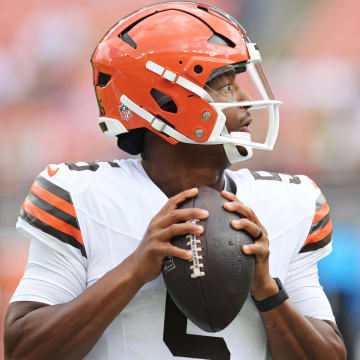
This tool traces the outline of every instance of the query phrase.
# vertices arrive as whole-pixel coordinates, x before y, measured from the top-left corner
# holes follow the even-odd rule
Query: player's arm
[[[206,218],[209,213],[200,209],[177,209],[177,205],[186,199],[197,195],[197,189],[189,189],[171,198],[151,221],[137,250],[116,267],[74,299],[66,303],[55,305],[48,305],[37,302],[14,302],[9,307],[5,324],[5,352],[8,359],[76,359],[83,358],[93,347],[106,328],[111,322],[125,307],[142,285],[154,279],[160,274],[164,256],[175,256],[187,260],[191,258],[192,254],[186,250],[175,247],[169,241],[171,237],[189,233],[198,235],[203,231],[202,227],[193,223],[184,221],[193,218]]]
[[[335,323],[328,321],[303,316],[288,299],[285,302],[272,310],[265,312],[260,312],[266,333],[268,342],[273,359],[334,359],[346,359],[346,350],[340,333]],[[275,294],[277,292],[269,292],[263,296]],[[256,298],[261,300],[261,297]]]
[[[346,350],[340,333],[336,326],[333,322],[304,317],[288,299],[280,305],[269,311],[260,313],[267,336],[271,354],[273,359],[309,359],[313,360],[320,359],[338,360],[346,358]],[[254,238],[258,238],[261,229],[263,235],[252,244],[243,246],[243,252],[249,255],[252,254],[256,256],[256,261],[254,279],[250,290],[252,295],[257,301],[261,301],[270,297],[278,293],[279,289],[277,284],[274,279],[270,276],[269,269],[269,241],[266,230],[260,222],[252,210],[243,204],[231,193],[223,191],[222,194],[230,202],[223,204],[227,210],[239,213],[243,218],[236,221],[232,220],[232,225],[235,229],[247,231]]]
[[[73,300],[65,304],[49,305],[37,302],[15,302],[10,304],[8,310],[5,322],[5,334],[4,339],[6,359],[76,359],[83,358],[92,348],[103,332],[113,319],[128,303],[142,285],[136,275],[134,257],[130,256],[115,268]]]

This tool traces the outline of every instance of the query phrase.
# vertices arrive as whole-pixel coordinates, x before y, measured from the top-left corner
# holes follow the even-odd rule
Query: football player
[[[36,178],[22,207],[17,228],[31,239],[29,258],[25,273],[12,299],[7,313],[5,339],[6,353],[9,359],[174,359],[326,359],[345,359],[346,352],[330,306],[318,279],[317,262],[331,251],[332,224],[327,203],[319,188],[308,177],[247,170],[229,171],[230,164],[251,158],[253,149],[271,150],[277,138],[280,101],[275,99],[261,69],[259,50],[236,20],[217,8],[194,2],[166,2],[146,7],[122,19],[105,35],[92,56],[95,89],[100,111],[99,126],[106,135],[117,136],[119,147],[131,154],[141,154],[141,158],[108,162],[70,163],[49,166]],[[172,256],[191,261],[191,252],[171,245],[170,238],[183,234],[202,234],[203,227],[185,220],[207,218],[207,209],[178,209],[179,203],[196,195],[198,186],[210,186],[221,191],[226,209],[240,216],[228,226],[248,231],[255,243],[242,248],[243,253],[256,256],[255,273],[249,296],[242,310],[230,325],[218,333],[206,333],[187,320],[167,295],[161,272],[164,257]],[[259,128],[267,130],[261,142],[250,126],[260,124]]]

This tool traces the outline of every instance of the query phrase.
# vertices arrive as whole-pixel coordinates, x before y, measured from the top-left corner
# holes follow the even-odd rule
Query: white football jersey
[[[167,196],[152,182],[142,167],[140,161],[131,159],[112,162],[70,163],[49,166],[36,179],[22,207],[17,228],[32,239],[28,264],[23,277],[11,301],[37,301],[51,305],[65,303],[73,299],[128,257],[138,246],[150,221],[168,200]],[[319,188],[306,176],[294,176],[243,169],[235,172],[227,170],[225,174],[226,189],[231,190],[243,203],[252,208],[268,232],[270,241],[270,271],[272,276],[280,278],[289,295],[291,301],[304,316],[334,321],[331,307],[318,281],[317,261],[330,253],[332,224],[329,215],[329,208]],[[228,327],[217,333],[206,333],[185,318],[167,295],[162,275],[155,280],[143,286],[135,296],[105,331],[86,359],[122,360],[176,359],[270,359],[265,333],[260,316],[250,296],[238,315]]]

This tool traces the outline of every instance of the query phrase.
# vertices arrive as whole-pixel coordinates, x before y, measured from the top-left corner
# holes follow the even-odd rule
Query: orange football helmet
[[[105,135],[120,135],[134,129],[145,128],[156,133],[171,144],[179,142],[202,144],[224,144],[225,151],[231,163],[247,159],[252,156],[252,148],[272,150],[277,137],[279,120],[279,101],[275,100],[260,66],[261,57],[256,45],[250,42],[245,31],[238,22],[229,15],[214,7],[195,2],[176,1],[154,4],[139,10],[122,19],[108,31],[95,50],[91,60],[94,72],[94,84],[100,111],[99,124]],[[206,83],[229,69],[239,72],[245,71],[250,74],[254,84],[261,95],[261,100],[215,103],[206,89]],[[268,129],[265,141],[261,143],[251,141],[250,133],[238,132],[229,133],[225,125],[226,117],[222,110],[234,106],[248,107],[250,111],[265,107],[268,111]],[[239,153],[236,146],[241,146],[247,150]]]

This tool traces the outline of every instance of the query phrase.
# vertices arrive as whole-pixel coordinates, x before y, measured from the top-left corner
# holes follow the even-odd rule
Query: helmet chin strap
[[[224,143],[223,145],[226,156],[230,163],[233,164],[240,161],[244,161],[249,159],[252,157],[253,153],[252,148],[248,146],[241,146],[247,151],[247,155],[241,155],[237,148],[237,146],[233,144],[228,143]],[[221,134],[225,136],[230,134],[229,133],[225,125],[224,127]]]

